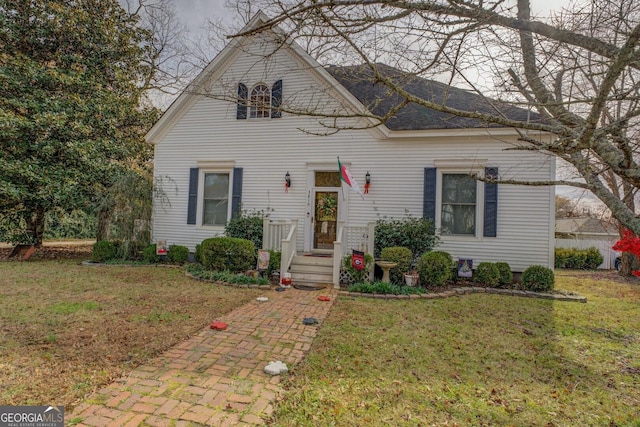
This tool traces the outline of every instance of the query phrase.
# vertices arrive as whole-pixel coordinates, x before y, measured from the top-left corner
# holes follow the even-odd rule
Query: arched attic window
[[[258,83],[249,91],[248,87],[243,83],[239,83],[237,89],[237,119],[258,118],[282,118],[281,108],[283,87],[282,80],[278,80],[273,85],[271,89],[265,83]]]
[[[271,89],[266,85],[261,83],[254,86],[251,90],[249,108],[250,106],[250,118],[269,118],[271,115]]]

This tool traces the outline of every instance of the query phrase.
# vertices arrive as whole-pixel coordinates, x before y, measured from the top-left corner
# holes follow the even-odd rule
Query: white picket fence
[[[569,248],[586,249],[592,247],[598,248],[603,257],[604,261],[598,268],[601,269],[613,269],[614,267],[615,258],[621,254],[613,250],[612,247],[616,242],[616,240],[605,240],[583,239],[563,239],[555,238],[555,248]]]

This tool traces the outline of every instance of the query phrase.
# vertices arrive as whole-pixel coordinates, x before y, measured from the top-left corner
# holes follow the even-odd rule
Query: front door
[[[333,250],[333,245],[336,238],[338,215],[338,207],[339,199],[337,190],[316,190],[314,197],[313,237],[313,249],[326,250]]]

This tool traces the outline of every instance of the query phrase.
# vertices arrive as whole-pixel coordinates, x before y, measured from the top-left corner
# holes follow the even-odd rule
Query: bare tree
[[[505,184],[551,185],[562,184],[589,190],[611,210],[613,216],[624,226],[640,235],[640,218],[636,216],[634,198],[640,184],[640,166],[638,162],[640,105],[640,3],[635,0],[611,0],[577,3],[548,19],[538,19],[532,13],[530,0],[428,0],[418,1],[380,0],[257,0],[250,3],[255,9],[260,8],[272,17],[266,24],[235,36],[259,33],[277,27],[284,30],[289,40],[295,40],[323,64],[363,64],[372,74],[373,80],[384,84],[399,102],[384,114],[357,113],[374,117],[382,124],[407,104],[414,103],[431,109],[519,130],[521,145],[512,149],[541,151],[563,160],[573,169],[573,179],[531,183],[502,179]],[[410,76],[433,77],[474,90],[487,98],[494,108],[489,112],[450,106],[445,99],[428,99],[410,91],[387,73],[381,64],[391,65]],[[514,120],[505,110],[507,105],[518,105],[536,112],[525,120]],[[555,137],[545,142],[529,136],[537,131],[551,134]],[[309,109],[298,109],[299,114],[314,113]]]

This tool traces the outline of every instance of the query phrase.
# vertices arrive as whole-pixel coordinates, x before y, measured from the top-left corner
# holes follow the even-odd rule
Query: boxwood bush
[[[591,247],[587,249],[567,248],[555,248],[555,268],[584,269],[590,270],[597,269],[600,264],[604,261],[603,257],[600,252],[596,247]]]
[[[390,282],[402,285],[403,283],[403,274],[409,271],[413,260],[413,254],[409,248],[399,246],[401,247],[391,247],[383,248],[381,252],[381,260],[398,263],[396,267],[390,269]]]
[[[156,244],[149,244],[143,251],[143,260],[148,263],[158,263],[162,262],[162,257],[156,254],[157,246]]]
[[[424,287],[436,287],[445,285],[452,277],[453,267],[453,261],[451,255],[443,251],[431,251],[423,254],[417,261],[416,268],[419,274],[421,282]]]
[[[95,262],[104,262],[108,260],[116,258],[117,253],[117,249],[116,245],[112,242],[107,240],[103,240],[95,243],[93,247],[92,253],[91,260]]]
[[[180,264],[180,265],[184,264],[188,261],[189,255],[189,250],[186,246],[176,245],[171,245],[167,252],[167,258],[169,262],[176,264]]]
[[[202,264],[206,270],[222,271],[227,270],[234,273],[241,272],[254,268],[256,261],[256,252],[254,243],[250,240],[230,237],[215,237],[202,241],[199,250]]]
[[[498,268],[494,263],[488,262],[482,262],[478,264],[475,270],[473,277],[474,282],[488,286],[492,287],[496,287],[499,283],[500,279],[500,272]]]
[[[522,284],[524,289],[527,290],[537,292],[545,292],[553,290],[555,282],[554,274],[552,270],[546,267],[539,265],[533,265],[524,270],[522,277]]]
[[[510,265],[506,262],[496,262],[495,265],[500,273],[499,284],[501,286],[507,286],[513,284],[513,274]]]

